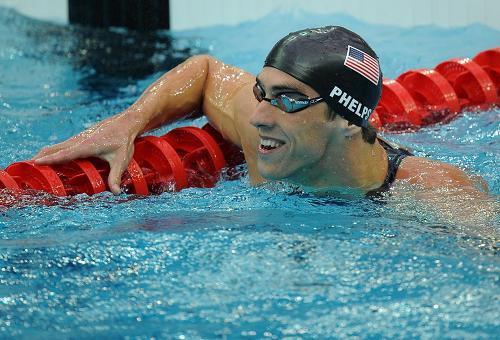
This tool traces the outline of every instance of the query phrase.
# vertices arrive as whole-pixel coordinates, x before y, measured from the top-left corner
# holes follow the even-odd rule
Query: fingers
[[[83,158],[93,156],[95,153],[91,149],[91,148],[80,145],[76,145],[69,148],[64,148],[58,151],[57,151],[36,157],[33,159],[35,163],[40,165],[49,164],[54,164],[68,162],[75,159],[79,158]]]
[[[118,151],[114,156],[112,161],[109,161],[110,165],[110,172],[108,178],[108,185],[111,191],[115,194],[120,194],[121,192],[120,184],[122,175],[129,163],[133,153],[133,148],[132,150],[128,150],[124,148]]]
[[[32,159],[32,160],[36,160],[42,157],[58,152],[63,149],[69,146],[70,142],[69,140],[62,142],[51,146],[42,148]]]
[[[133,145],[128,148],[124,146],[114,152],[101,155],[97,155],[93,149],[93,148],[80,145],[75,145],[75,146],[57,151],[51,154],[43,155],[38,158],[34,158],[34,162],[38,165],[64,163],[79,158],[84,158],[92,156],[98,157],[106,161],[110,164],[110,171],[108,177],[108,185],[111,191],[115,194],[121,194],[120,184],[121,182],[121,177],[128,165],[133,155]]]
[[[65,149],[71,149],[83,143],[89,139],[89,132],[95,130],[95,127],[92,127],[64,141],[54,145],[42,148],[32,159],[34,161],[46,156],[55,154]]]
[[[112,126],[111,121],[108,122],[104,121],[61,143],[41,149],[32,159],[35,164],[42,165],[65,163],[75,159],[91,157],[97,157],[108,162],[110,166],[110,170],[108,178],[108,184],[111,191],[115,194],[120,194],[120,190],[121,176],[127,167],[133,154],[133,141],[135,138],[135,133],[131,133],[128,129],[120,129],[120,124]]]

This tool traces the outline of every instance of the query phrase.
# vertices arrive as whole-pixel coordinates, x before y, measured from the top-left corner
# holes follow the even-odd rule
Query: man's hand
[[[133,155],[134,149],[134,141],[140,130],[140,122],[132,120],[130,112],[125,112],[102,121],[73,137],[61,143],[41,149],[34,157],[35,164],[51,164],[64,163],[79,158],[96,157],[104,160],[108,162],[110,166],[110,171],[108,179],[108,184],[111,191],[115,194],[119,194],[121,191],[120,186],[121,176],[127,167]]]
[[[111,191],[116,194],[120,193],[120,180],[133,155],[135,138],[142,133],[202,110],[212,124],[229,140],[237,145],[241,145],[240,136],[254,134],[249,138],[258,140],[253,128],[248,122],[247,116],[255,106],[255,102],[250,85],[255,81],[255,77],[238,68],[227,65],[209,56],[202,55],[192,57],[166,73],[149,86],[135,103],[126,110],[97,124],[64,142],[42,149],[33,159],[36,164],[50,164],[63,163],[78,158],[97,157],[108,162],[110,166],[108,184]],[[235,111],[240,113],[238,129],[235,123]],[[244,130],[253,132],[244,134]]]

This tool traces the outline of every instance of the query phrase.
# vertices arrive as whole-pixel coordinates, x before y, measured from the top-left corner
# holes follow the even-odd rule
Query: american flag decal
[[[378,85],[380,72],[378,60],[374,58],[360,50],[348,45],[348,49],[346,57],[344,63],[344,65],[353,70],[357,72],[369,80],[376,85]]]

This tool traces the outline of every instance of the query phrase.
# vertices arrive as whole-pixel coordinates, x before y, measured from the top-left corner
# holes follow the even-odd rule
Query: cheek
[[[324,122],[305,122],[301,124],[301,128],[297,131],[294,142],[296,148],[302,150],[308,150],[311,155],[316,154],[321,154],[325,151],[329,137],[330,131],[326,129]]]

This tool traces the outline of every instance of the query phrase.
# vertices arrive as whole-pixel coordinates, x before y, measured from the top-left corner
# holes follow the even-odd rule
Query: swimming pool
[[[500,329],[499,260],[497,250],[486,240],[455,231],[452,226],[435,222],[424,211],[405,210],[366,200],[325,199],[291,194],[287,186],[250,187],[245,179],[221,182],[213,189],[191,189],[144,198],[104,195],[66,199],[54,206],[29,205],[0,212],[0,337],[48,337],[217,338],[244,338],[407,337],[492,338]],[[144,88],[165,70],[191,54],[205,52],[257,73],[268,50],[280,36],[298,28],[336,23],[344,25],[365,36],[379,54],[385,75],[392,78],[413,67],[431,67],[450,57],[471,56],[484,49],[500,45],[500,32],[478,25],[448,30],[430,26],[408,29],[364,24],[346,16],[282,13],[234,27],[217,27],[151,36],[129,36],[123,31],[102,32],[41,23],[0,8],[0,167],[32,156],[42,146],[60,141],[131,104]],[[412,147],[416,153],[462,166],[485,177],[493,194],[498,195],[500,187],[498,172],[498,109],[480,113],[465,113],[448,125],[431,127],[415,133],[392,135],[392,139]],[[204,125],[204,119],[172,125]],[[164,134],[171,126],[154,133]]]

